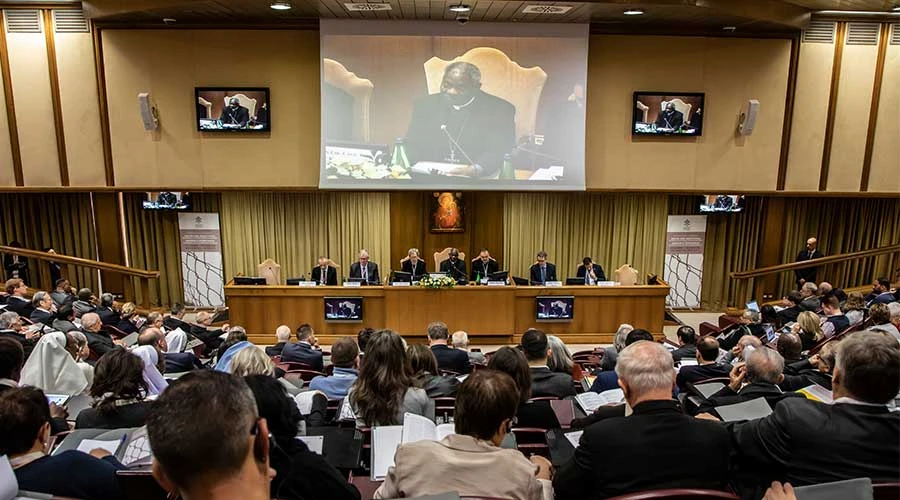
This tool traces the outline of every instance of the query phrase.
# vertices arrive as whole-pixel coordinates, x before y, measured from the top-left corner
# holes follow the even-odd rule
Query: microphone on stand
[[[447,128],[446,124],[441,124],[440,127],[451,143],[451,145],[458,149],[462,155],[463,155],[470,165],[475,165],[475,163],[449,132]]]

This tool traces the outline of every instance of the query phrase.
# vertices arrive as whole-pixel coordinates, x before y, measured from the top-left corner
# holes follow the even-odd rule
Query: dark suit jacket
[[[28,339],[23,335],[17,332],[10,330],[0,330],[0,338],[8,338],[17,341],[22,345],[24,352],[24,359],[27,360],[34,348],[39,338],[35,337],[31,339]]]
[[[794,487],[868,476],[874,482],[900,482],[900,414],[889,412],[885,406],[868,406],[844,403],[829,405],[801,398],[791,398],[780,402],[768,417],[735,425],[732,429],[735,448],[738,454],[738,471],[746,489],[756,490],[758,495],[773,481],[790,482]]]
[[[664,111],[659,114],[655,124],[659,127],[663,127],[677,129],[683,124],[684,120],[683,115],[680,111],[674,110],[670,112],[664,110]]]
[[[797,284],[799,289],[801,278],[807,282],[816,282],[817,267],[810,267],[808,268],[798,269],[794,271]],[[813,251],[811,256],[808,250],[804,249],[797,254],[796,262],[801,262],[824,257],[823,253],[817,249]]]
[[[480,258],[473,259],[470,275],[470,281],[475,281],[479,275],[483,278],[492,273],[500,271],[498,263],[492,256],[486,265]]]
[[[368,276],[366,277],[367,283],[376,284],[381,282],[377,263],[369,261],[367,265],[367,272]],[[359,262],[353,262],[350,267],[349,278],[359,278],[363,277],[361,274],[361,267]]]
[[[752,383],[745,386],[738,392],[733,391],[728,385],[708,398],[707,402],[700,406],[698,413],[710,412],[716,407],[735,404],[759,398],[765,398],[770,407],[774,408],[778,403],[784,399],[797,397],[804,398],[802,394],[794,392],[784,392],[774,385],[765,383]]]
[[[593,268],[595,276],[596,274],[597,281],[606,281],[606,277],[602,268],[599,264],[593,263]],[[576,277],[580,278],[584,278],[586,274],[585,266],[582,263],[577,269]]]
[[[401,271],[413,274],[413,279],[416,280],[425,274],[426,274],[426,268],[425,261],[419,258],[415,269],[413,269],[411,260],[407,260],[403,262],[401,267]]]
[[[61,291],[55,290],[50,293],[51,297],[56,305],[59,307],[65,304],[72,304],[76,299],[74,295]]]
[[[164,318],[163,325],[167,330],[174,330],[180,328],[186,333],[191,333],[192,327],[189,323],[183,321],[173,316],[168,316]]]
[[[312,367],[312,369],[321,372],[323,369],[323,356],[322,351],[313,349],[311,345],[305,342],[300,342],[296,343],[289,343],[284,345],[281,356],[282,362],[291,362],[304,363]]]
[[[802,301],[799,305],[802,310],[811,311],[815,312],[821,308],[821,302],[819,298],[815,296],[810,296]]]
[[[286,344],[285,342],[279,342],[271,346],[265,348],[266,354],[271,357],[274,356],[281,356],[284,348]]]
[[[446,273],[459,281],[466,281],[466,265],[464,261],[457,259],[454,264],[449,258],[440,263],[440,272]]]
[[[803,310],[800,305],[795,305],[778,311],[777,315],[779,326],[782,326],[790,322],[796,322],[800,312],[804,311]]]
[[[721,365],[713,363],[713,364],[689,366],[681,367],[676,377],[676,383],[680,391],[684,391],[687,387],[687,383],[695,383],[713,378],[728,377],[732,367],[729,365]]]
[[[91,351],[95,353],[98,357],[116,348],[116,346],[113,342],[112,338],[107,334],[101,331],[95,333],[82,329],[82,330],[88,341],[88,345]]]
[[[428,398],[447,397],[455,397],[460,383],[458,379],[454,376],[436,375],[427,372],[423,372],[413,378],[417,386],[425,390]]]
[[[6,270],[7,279],[12,279],[14,271],[18,271],[17,277],[23,280],[27,284],[29,283],[28,274],[28,265],[26,257],[19,257],[18,262],[14,262],[13,255],[11,254],[4,254],[4,267]]]
[[[330,286],[337,286],[338,282],[336,269],[332,266],[327,266],[326,270],[325,285]],[[321,283],[321,269],[318,265],[312,269],[311,274],[311,280],[317,283]]]
[[[556,266],[550,262],[546,263],[545,278],[543,281],[541,278],[541,272],[540,265],[536,263],[531,266],[530,271],[530,280],[531,284],[543,284],[547,281],[557,281],[556,270]]]
[[[450,348],[450,346],[438,344],[430,347],[437,361],[439,369],[444,370],[449,370],[463,374],[471,372],[471,366],[467,352],[462,350]]]
[[[673,359],[676,363],[684,359],[696,359],[696,351],[697,353],[696,345],[692,344],[686,344],[672,352]]]
[[[866,303],[870,306],[874,304],[887,304],[894,301],[895,299],[894,295],[889,292],[884,292],[877,295],[871,293],[865,297]]]
[[[33,323],[42,323],[50,326],[55,318],[55,315],[51,312],[35,308],[31,314],[29,318]]]
[[[7,299],[7,306],[4,311],[12,311],[18,313],[20,317],[23,317],[29,319],[35,309],[30,300],[14,296],[9,296]]]
[[[220,119],[223,124],[238,124],[242,126],[246,126],[250,119],[248,107],[238,106],[235,110],[229,106],[226,106],[223,110]]]
[[[548,367],[531,367],[532,386],[531,397],[556,397],[563,398],[567,396],[573,396],[576,394],[572,377],[568,374],[556,372],[552,372]]]
[[[487,177],[497,172],[501,167],[504,155],[512,152],[516,145],[515,124],[515,107],[503,99],[478,90],[470,104],[458,111],[452,108],[450,103],[443,94],[431,94],[416,101],[405,140],[410,161],[414,164],[420,161],[445,162],[451,151],[451,143],[448,138],[448,133],[460,146],[454,149],[454,155],[462,163],[469,163],[466,157],[483,168],[482,176]],[[446,132],[442,130],[442,125],[446,125]]]
[[[784,391],[795,391],[813,384],[819,385],[829,390],[832,390],[832,379],[831,374],[820,371],[812,366],[807,359],[792,364],[785,367],[784,372],[784,379],[779,385]]]
[[[203,367],[199,359],[191,352],[184,352],[180,353],[165,353],[165,367],[166,373],[176,373],[190,371],[196,369],[202,369]]]
[[[110,307],[98,306],[95,311],[100,317],[102,325],[111,325],[116,326],[121,319],[120,315]]]
[[[730,445],[728,431],[719,423],[695,419],[682,413],[676,400],[661,400],[639,403],[630,417],[605,419],[586,428],[573,457],[557,471],[553,483],[557,500],[578,499],[600,499],[644,490],[674,488],[696,488],[723,489],[728,478]],[[654,463],[667,463],[666,467],[649,466]]]
[[[206,344],[207,350],[216,349],[220,346],[223,341],[224,340],[219,337],[224,333],[222,329],[209,329],[200,325],[189,325],[190,327],[188,333]]]

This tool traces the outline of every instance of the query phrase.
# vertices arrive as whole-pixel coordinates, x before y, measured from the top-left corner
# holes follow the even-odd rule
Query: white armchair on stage
[[[213,118],[212,117],[212,103],[208,101],[202,97],[198,97],[198,104],[205,108],[205,116],[199,118],[209,119]]]
[[[241,106],[247,108],[251,119],[256,119],[256,114],[257,100],[249,97],[244,94],[239,93],[229,96],[226,95],[224,98],[224,106],[227,107],[229,106],[229,102],[232,98],[236,97],[239,101]]]
[[[440,266],[442,262],[449,259],[449,254],[452,248],[448,247],[440,251],[433,254],[435,265],[435,272],[440,272]],[[459,254],[459,259],[465,263],[465,255],[462,251]]]
[[[368,143],[371,135],[370,128],[371,102],[374,86],[370,80],[359,77],[339,62],[328,58],[323,58],[322,68],[324,81],[328,84],[344,92],[353,98],[353,140]]]
[[[282,284],[281,277],[281,266],[271,258],[268,258],[257,266],[257,275],[266,279],[266,285],[278,285]]]

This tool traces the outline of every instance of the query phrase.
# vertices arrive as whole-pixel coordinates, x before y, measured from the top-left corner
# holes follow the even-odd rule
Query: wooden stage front
[[[611,343],[618,326],[623,323],[646,329],[662,339],[665,303],[670,287],[663,285],[595,287],[575,286],[552,287],[510,286],[460,286],[450,289],[427,289],[414,286],[329,287],[255,286],[227,284],[225,288],[226,301],[230,311],[230,324],[243,326],[254,343],[273,344],[275,328],[283,324],[295,329],[301,323],[311,323],[322,344],[331,344],[335,338],[346,335],[354,336],[362,327],[390,328],[409,338],[424,338],[427,324],[433,321],[444,321],[451,331],[466,330],[472,344],[504,344],[517,342],[520,335],[529,328],[538,328],[561,337],[567,343]],[[574,317],[570,322],[537,322],[535,299],[539,296],[574,296]],[[363,321],[352,323],[325,321],[323,297],[361,297],[363,301]]]

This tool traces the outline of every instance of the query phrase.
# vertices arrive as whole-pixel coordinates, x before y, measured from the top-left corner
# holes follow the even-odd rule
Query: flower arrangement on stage
[[[436,289],[443,288],[453,288],[456,284],[456,280],[449,276],[444,276],[434,277],[430,275],[425,275],[418,282],[420,287]]]

